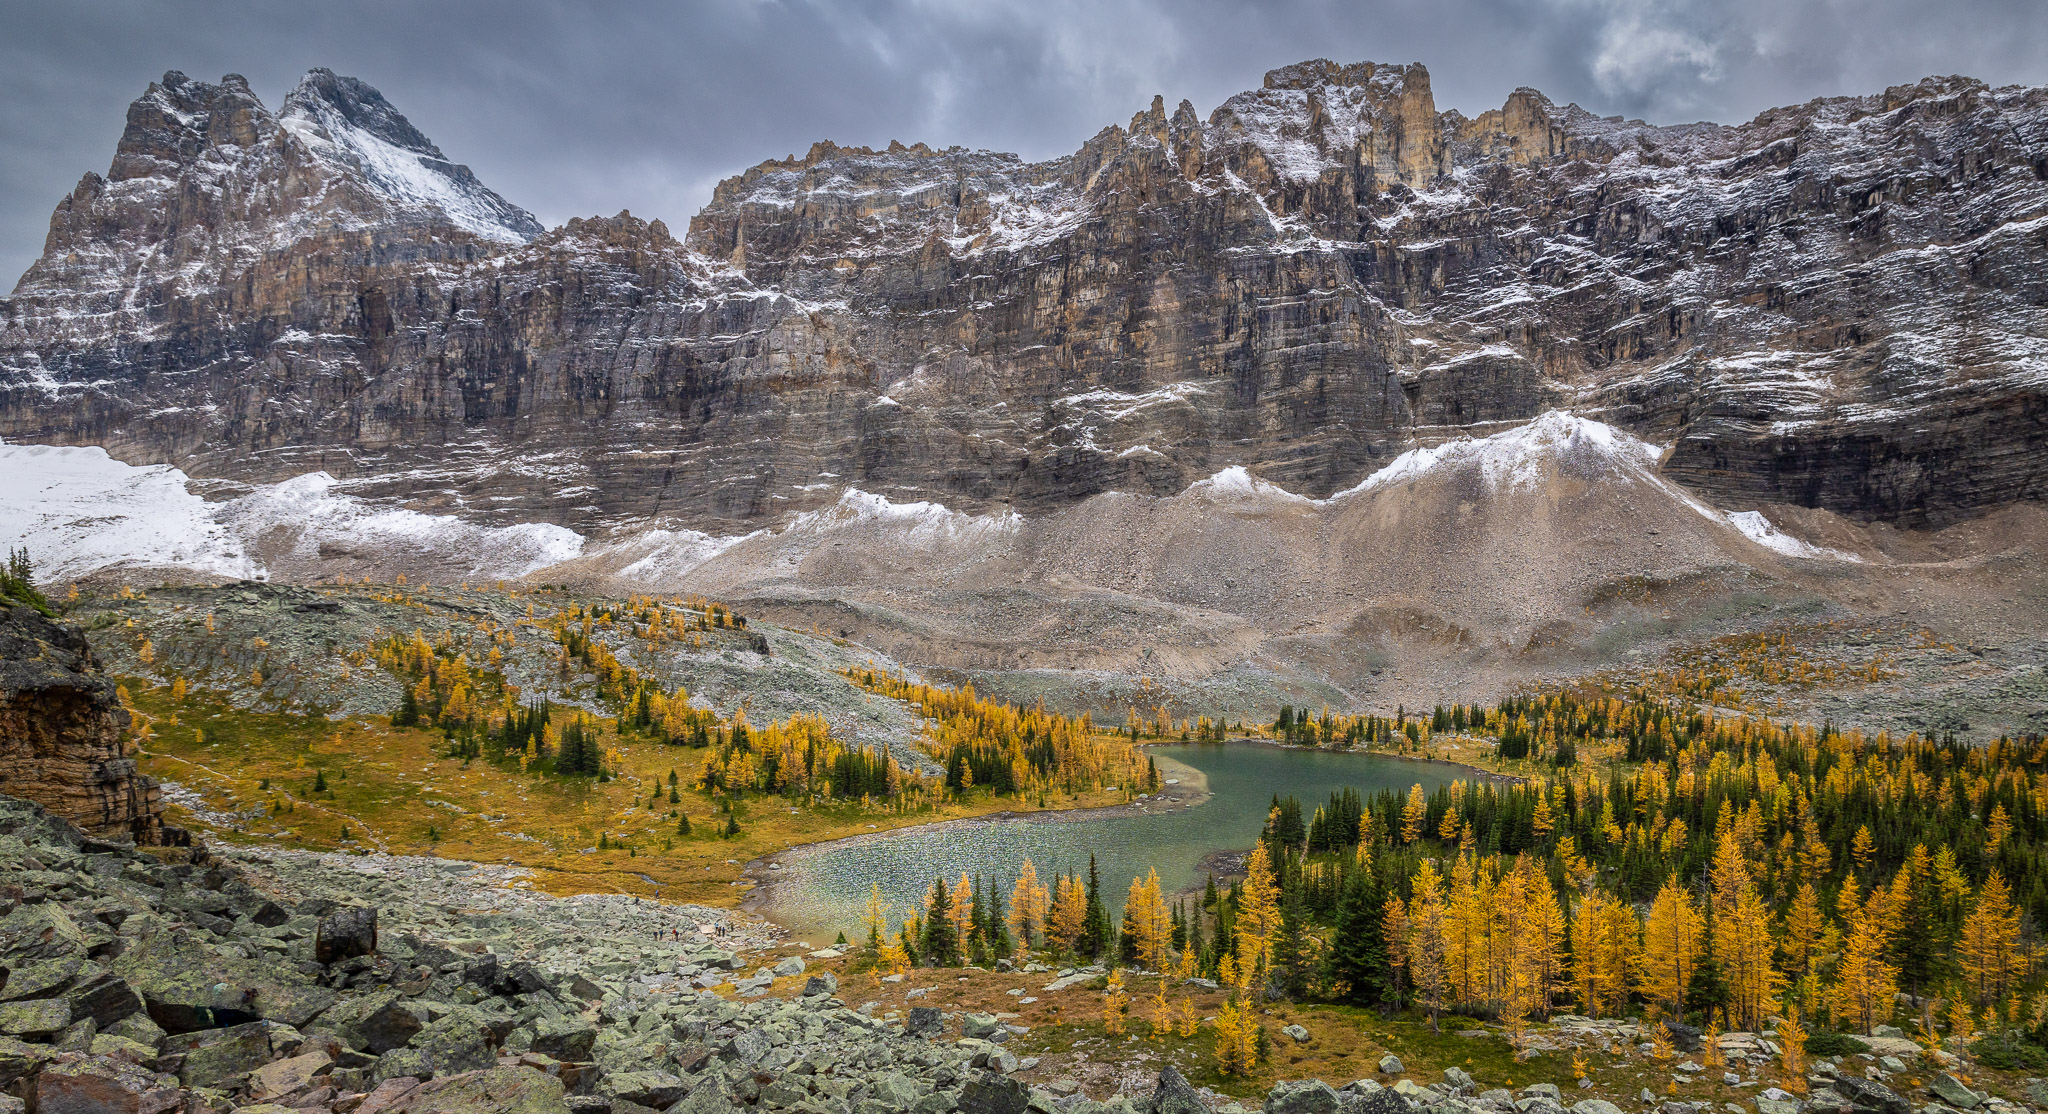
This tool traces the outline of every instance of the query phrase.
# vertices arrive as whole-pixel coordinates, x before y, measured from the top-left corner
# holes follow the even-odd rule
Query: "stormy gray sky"
[[[815,139],[879,146],[892,139],[995,148],[1039,159],[1071,151],[1105,124],[1125,121],[1157,92],[1208,111],[1233,92],[1257,86],[1264,70],[1308,58],[1426,63],[1440,106],[1476,114],[1528,84],[1563,102],[1660,122],[1744,119],[1765,108],[1820,96],[1868,92],[1931,74],[1965,73],[1995,83],[2048,83],[2048,8],[2039,0],[1285,0],[1263,3],[1193,0],[684,0],[662,3],[427,0],[224,3],[194,0],[0,0],[0,264],[5,286],[38,255],[52,206],[86,170],[106,171],[128,101],[169,68],[206,80],[241,72],[272,108],[307,68],[323,65],[372,83],[448,154],[546,223],[627,208],[682,228],[718,179],[763,159],[803,151]]]

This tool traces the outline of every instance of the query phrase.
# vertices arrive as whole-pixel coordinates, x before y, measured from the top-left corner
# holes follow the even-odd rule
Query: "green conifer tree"
[[[1388,955],[1384,933],[1384,901],[1376,880],[1369,870],[1354,870],[1346,876],[1328,958],[1327,980],[1345,1000],[1359,1006],[1381,1003],[1390,988]]]
[[[953,921],[953,898],[949,895],[944,878],[935,879],[932,904],[927,913],[919,952],[931,963],[942,966],[958,965],[960,944]]]

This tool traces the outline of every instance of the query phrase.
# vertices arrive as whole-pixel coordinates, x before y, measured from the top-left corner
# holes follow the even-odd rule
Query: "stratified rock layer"
[[[1654,126],[1557,106],[1527,88],[1477,118],[1438,109],[1423,67],[1310,62],[1277,70],[1206,117],[1161,102],[1047,163],[958,148],[817,146],[726,180],[680,241],[658,220],[582,219],[550,232],[475,181],[366,85],[315,70],[273,115],[233,76],[214,86],[170,74],[135,103],[109,175],[88,175],[54,215],[47,250],[0,311],[0,437],[103,445],[130,462],[175,462],[194,475],[254,482],[325,469],[363,493],[494,519],[545,519],[584,529],[655,517],[720,533],[832,504],[847,487],[968,510],[1050,511],[1104,491],[1167,495],[1230,466],[1318,498],[1346,488],[1404,449],[1566,407],[1670,446],[1664,471],[1726,505],[1795,504],[1910,525],[1936,525],[2048,493],[2048,458],[2032,450],[2048,422],[2048,91],[1949,78],[1769,111],[1743,125]]]
[[[32,800],[96,836],[153,844],[181,841],[182,832],[164,827],[156,782],[137,772],[127,731],[129,716],[117,700],[115,686],[103,677],[83,635],[24,606],[0,607],[0,792]]]

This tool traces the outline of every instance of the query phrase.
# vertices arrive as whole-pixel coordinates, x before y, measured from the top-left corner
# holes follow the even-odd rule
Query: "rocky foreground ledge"
[[[523,870],[434,860],[279,851],[192,852],[176,863],[93,837],[23,799],[0,796],[0,1114],[281,1114],[299,1110],[346,1114],[742,1114],[1206,1114],[1243,1109],[1165,1069],[1150,1093],[1097,1099],[1032,1087],[1016,1075],[1034,1066],[1003,1047],[1013,1033],[991,1016],[912,1007],[900,1018],[845,1006],[831,973],[805,973],[802,958],[788,954],[746,977],[747,954],[773,945],[772,930],[728,911],[605,895],[558,899],[522,891]],[[1264,1100],[1265,1114],[1565,1114],[1564,1096],[1548,1085],[1481,1092],[1455,1067],[1438,1083],[1279,1083]],[[1881,1083],[1844,1076],[1809,1105],[1836,1114],[1909,1114],[1909,1103]],[[1571,1114],[1623,1114],[1605,1098],[1575,1102]],[[1800,1105],[1763,1098],[1756,1114],[1795,1114]],[[1713,1114],[1692,1104],[1665,1102],[1659,1114]],[[730,980],[731,999],[709,990]]]

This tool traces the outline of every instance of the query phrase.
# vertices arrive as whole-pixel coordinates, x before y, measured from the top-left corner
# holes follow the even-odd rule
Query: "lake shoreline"
[[[743,865],[741,877],[755,885],[737,906],[742,911],[758,915],[797,935],[801,930],[777,917],[777,907],[792,908],[800,885],[797,872],[787,869],[807,858],[920,832],[962,831],[997,823],[1056,824],[1171,813],[1195,807],[1212,799],[1206,773],[1197,768],[1155,752],[1155,747],[1234,747],[1247,745],[1273,750],[1320,754],[1353,754],[1383,758],[1430,767],[1447,767],[1461,776],[1508,782],[1521,780],[1452,761],[1371,751],[1337,750],[1283,744],[1264,739],[1246,738],[1217,743],[1190,743],[1168,739],[1141,747],[1159,764],[1161,790],[1121,804],[1083,808],[1001,812],[905,826],[800,844],[760,856]],[[1206,851],[1201,861],[1205,867],[1229,856],[1243,857],[1240,849],[1216,848]]]
[[[744,865],[740,876],[756,884],[737,908],[780,924],[770,910],[796,880],[779,873],[791,861],[900,836],[907,833],[958,830],[1003,822],[1068,823],[1099,819],[1153,814],[1148,802],[1187,808],[1195,807],[1211,799],[1205,773],[1168,757],[1150,755],[1160,767],[1161,790],[1120,804],[1070,809],[1050,809],[1021,812],[1005,811],[874,831],[796,845],[757,857]]]

